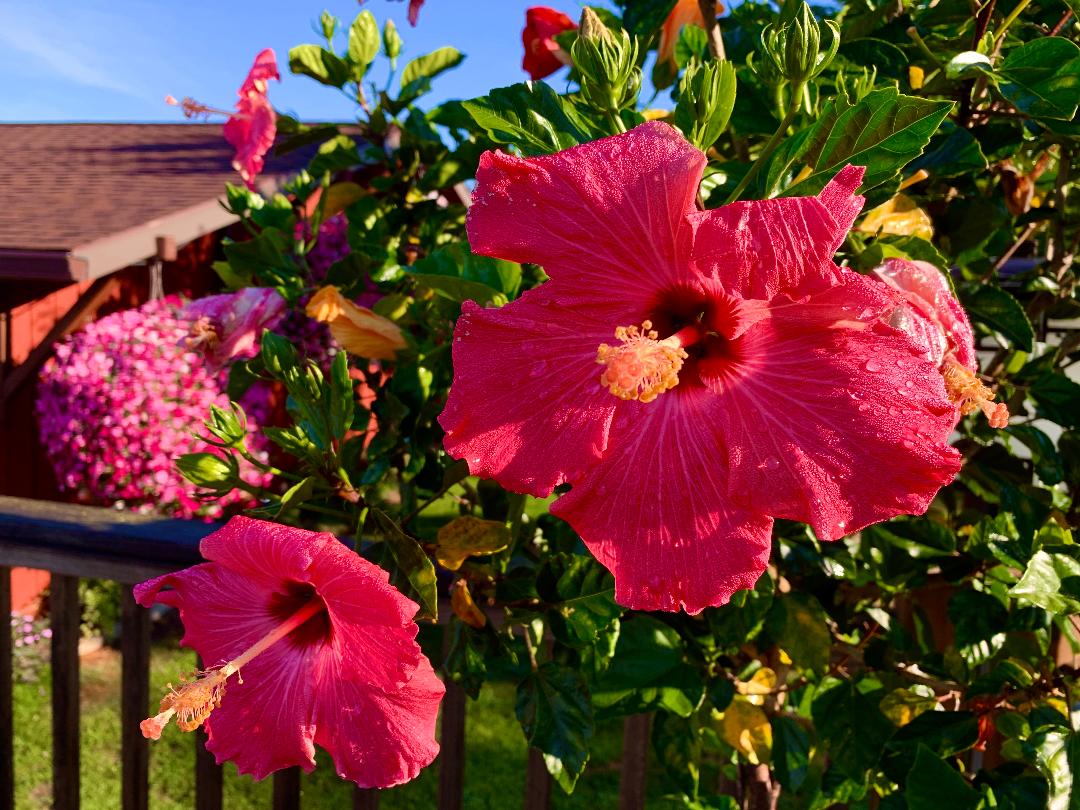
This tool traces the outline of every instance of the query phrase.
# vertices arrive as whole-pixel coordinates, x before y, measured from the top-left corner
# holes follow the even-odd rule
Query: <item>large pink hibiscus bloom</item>
[[[239,99],[236,105],[236,112],[230,116],[224,127],[223,133],[225,138],[236,150],[233,166],[249,188],[254,189],[254,180],[264,167],[264,157],[273,145],[276,135],[276,114],[267,97],[268,83],[270,79],[280,80],[274,51],[268,47],[258,54],[252,67],[238,92]]]
[[[450,454],[467,459],[471,472],[541,498],[564,482],[573,486],[553,506],[616,577],[616,599],[632,608],[699,611],[753,585],[768,561],[773,517],[804,521],[829,540],[900,513],[920,513],[959,469],[960,455],[946,444],[955,412],[935,366],[909,336],[885,322],[900,297],[883,284],[836,266],[831,259],[864,202],[854,194],[863,170],[847,167],[816,197],[743,202],[704,212],[695,203],[706,158],[666,124],[655,122],[553,155],[524,159],[493,151],[482,156],[467,227],[474,252],[543,266],[551,279],[499,310],[464,304],[453,342],[455,378],[441,422]]]
[[[295,765],[313,770],[315,742],[330,752],[339,775],[364,787],[389,787],[412,779],[439,752],[434,736],[437,711],[444,689],[416,642],[415,604],[389,585],[387,574],[349,550],[329,533],[317,533],[236,516],[225,527],[204,539],[199,549],[209,562],[144,582],[134,588],[137,601],[147,607],[156,601],[178,607],[186,630],[182,644],[194,648],[211,670],[171,691],[162,701],[160,714],[143,722],[143,734],[156,738],[174,715],[183,731],[205,723],[209,747],[219,763],[232,760],[240,771],[260,779],[279,769]]]

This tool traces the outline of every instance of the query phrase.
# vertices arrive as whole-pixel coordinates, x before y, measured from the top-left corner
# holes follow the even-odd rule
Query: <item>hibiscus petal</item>
[[[338,774],[364,788],[386,788],[409,781],[438,754],[439,746],[435,739],[436,717],[445,690],[425,657],[409,682],[400,689],[388,692],[364,684],[350,678],[359,658],[357,648],[345,648],[341,657],[320,659],[320,667],[316,670],[317,698],[315,707],[316,741],[332,755]]]
[[[349,678],[386,690],[396,689],[407,683],[425,659],[415,639],[418,629],[413,620],[419,606],[390,585],[387,571],[361,558],[341,543],[325,545],[310,567],[310,579],[325,602],[332,626],[331,640],[320,648],[319,656],[349,657]]]
[[[738,341],[739,368],[713,383],[720,405],[717,418],[730,452],[729,493],[742,506],[777,517],[809,522],[821,538],[834,539],[891,516],[923,513],[940,487],[950,482],[960,467],[960,455],[946,443],[955,419],[955,408],[946,398],[941,373],[908,336],[877,319],[890,311],[896,298],[882,285],[853,273],[844,273],[843,284],[798,303],[774,305],[771,319],[756,324]]]
[[[230,678],[221,704],[206,722],[210,748],[219,763],[232,759],[240,771],[261,779],[276,769],[299,765],[310,771],[314,766],[313,729],[311,725],[312,685],[306,673],[311,672],[313,649],[284,641],[274,645],[245,666],[239,677]],[[270,609],[271,594],[258,582],[215,563],[206,563],[148,581],[135,587],[135,599],[146,608],[156,601],[178,607],[186,633],[180,643],[196,650],[206,667],[219,666],[234,658],[273,630],[281,621]]]
[[[314,558],[329,544],[341,544],[334,536],[328,533],[316,533],[236,515],[223,527],[204,538],[200,544],[200,553],[208,560],[219,563],[226,568],[252,581],[253,586],[272,592],[281,590],[281,582],[311,582],[308,571]]]
[[[492,478],[511,490],[546,498],[555,486],[579,475],[598,460],[607,444],[608,428],[617,400],[599,384],[601,370],[595,361],[600,342],[613,342],[615,324],[593,320],[584,309],[559,306],[561,286],[552,280],[500,309],[486,309],[466,301],[456,327],[453,349],[455,379],[446,406],[438,421],[446,431],[444,446],[453,457],[466,459],[472,474]],[[559,452],[552,452],[553,438],[557,437]]]
[[[522,159],[499,152],[486,152],[481,158],[467,225],[472,250],[480,254],[543,265],[550,277],[572,283],[577,296],[606,303],[616,299],[630,312],[643,309],[659,289],[685,281],[691,242],[688,215],[695,210],[695,199],[706,158],[672,128],[660,121],[637,126],[631,132],[591,142],[552,155]]]
[[[770,550],[771,519],[733,506],[727,494],[726,455],[716,425],[715,400],[705,388],[672,391],[647,404],[627,403],[621,407],[612,430],[612,442],[601,463],[554,504],[551,511],[571,523],[599,561],[616,575],[616,600],[627,607],[644,610],[677,610],[682,606],[690,614],[727,602],[735,591],[752,587],[766,566]]]
[[[848,166],[837,175],[817,197],[798,197],[745,201],[694,214],[695,234],[693,260],[700,273],[717,278],[728,292],[737,293],[747,298],[770,299],[780,293],[796,298],[837,283],[839,271],[832,259],[862,207],[863,198],[854,194],[863,174],[862,167]]]

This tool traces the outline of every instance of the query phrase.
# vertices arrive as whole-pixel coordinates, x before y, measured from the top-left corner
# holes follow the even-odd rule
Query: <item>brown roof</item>
[[[196,231],[215,230],[227,223],[215,202],[223,196],[225,182],[241,182],[231,167],[233,150],[223,138],[220,124],[0,124],[0,277],[56,277],[56,267],[64,263],[72,277],[95,277],[119,268],[106,266],[114,259],[132,263],[131,257],[149,243],[137,232],[158,226],[180,240],[193,239]],[[104,255],[101,246],[118,234],[127,233],[127,249]],[[267,176],[292,170],[287,159],[268,162]],[[186,224],[176,225],[176,216],[187,211]],[[152,249],[136,261],[153,255]]]

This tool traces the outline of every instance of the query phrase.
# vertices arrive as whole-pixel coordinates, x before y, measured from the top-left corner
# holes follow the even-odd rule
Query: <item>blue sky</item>
[[[163,103],[164,95],[189,96],[212,106],[231,108],[238,87],[258,50],[273,46],[282,67],[282,84],[273,86],[269,97],[279,110],[296,113],[306,120],[346,118],[352,106],[334,90],[287,73],[287,50],[294,44],[320,41],[314,27],[324,7],[349,23],[361,7],[354,0],[25,0],[3,0],[0,9],[0,121],[180,121],[183,116]],[[406,40],[403,60],[451,44],[468,55],[464,65],[437,80],[431,101],[480,95],[490,88],[526,79],[520,68],[524,11],[539,0],[429,0],[421,12],[419,26],[413,30],[405,20],[405,3],[389,0],[366,0],[365,4],[380,22],[392,17]],[[575,19],[582,3],[577,0],[546,0]]]

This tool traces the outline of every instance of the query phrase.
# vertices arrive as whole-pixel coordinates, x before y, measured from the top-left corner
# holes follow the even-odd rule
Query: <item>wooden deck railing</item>
[[[20,499],[0,496],[0,603],[9,612],[11,600],[10,567],[25,566],[52,571],[50,597],[53,740],[53,805],[56,810],[76,810],[79,806],[79,663],[80,611],[78,583],[80,576],[114,580],[127,585],[199,562],[198,541],[214,527],[205,524],[141,516],[106,509]],[[137,728],[149,708],[150,623],[148,611],[136,606],[129,587],[123,589],[121,621],[121,793],[123,810],[147,810],[149,801],[149,744]],[[459,687],[449,682],[441,711],[438,810],[461,810],[463,805],[466,697]],[[13,808],[15,801],[12,640],[7,626],[0,633],[0,808]],[[649,717],[640,715],[626,718],[619,804],[622,810],[641,810],[644,806]],[[205,736],[200,729],[195,735],[195,807],[199,810],[222,809],[222,770],[204,748]],[[546,810],[550,803],[551,781],[539,752],[529,749],[523,804],[528,810]],[[273,775],[273,810],[300,809],[301,769],[292,768]],[[377,810],[379,790],[355,790],[354,810]]]

